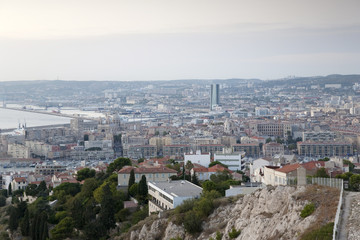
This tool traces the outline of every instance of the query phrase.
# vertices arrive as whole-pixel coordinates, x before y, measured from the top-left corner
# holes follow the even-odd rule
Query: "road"
[[[342,211],[341,220],[339,231],[339,234],[337,239],[341,240],[344,239],[352,240],[356,240],[360,239],[360,228],[359,230],[360,222],[360,218],[358,218],[358,217],[360,213],[360,192],[344,192],[344,203]]]

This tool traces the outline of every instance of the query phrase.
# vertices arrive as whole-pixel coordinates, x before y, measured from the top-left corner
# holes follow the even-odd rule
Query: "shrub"
[[[57,212],[55,215],[55,219],[56,223],[58,223],[63,219],[66,217],[67,217],[67,212],[65,211],[59,211],[61,212]]]
[[[234,239],[238,237],[241,233],[241,230],[237,230],[233,227],[231,232],[228,233],[228,234],[230,238],[230,239]]]
[[[184,239],[178,236],[176,238],[172,238],[169,240],[182,240]]]
[[[201,218],[197,215],[195,211],[191,210],[185,214],[184,221],[184,227],[187,232],[191,234],[195,234],[196,233],[201,232],[202,228],[201,224],[202,222]]]
[[[214,207],[212,199],[202,198],[200,200],[196,202],[194,206],[194,210],[198,216],[202,217],[200,218],[204,218],[206,217],[212,212]]]
[[[122,222],[126,221],[129,216],[131,215],[129,209],[125,208],[122,209],[115,214],[115,219],[116,217],[117,221]]]
[[[310,215],[315,211],[315,205],[312,203],[308,203],[310,204],[305,205],[304,209],[301,212],[300,216],[303,218],[305,218]]]
[[[133,214],[132,217],[132,221],[131,221],[134,225],[138,223],[140,221],[144,219],[148,216],[148,207],[143,207],[143,209],[141,209]]]
[[[215,240],[221,240],[223,236],[223,234],[218,231],[216,232],[216,236]]]
[[[332,240],[333,231],[334,223],[332,222],[320,227],[320,228],[307,233],[303,236],[302,235],[301,240],[311,240],[315,239],[328,240]]]

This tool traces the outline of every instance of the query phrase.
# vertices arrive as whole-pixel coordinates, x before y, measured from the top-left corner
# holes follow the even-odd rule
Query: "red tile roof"
[[[232,171],[226,168],[219,164],[217,164],[213,166],[209,168],[208,167],[208,172],[219,172],[226,171],[230,173],[232,173]]]
[[[282,172],[285,173],[289,173],[295,170],[301,166],[300,164],[296,163],[297,164],[292,164],[286,165],[281,168],[276,169],[276,171]]]
[[[16,177],[18,178],[14,178],[15,182],[26,182],[27,181],[26,178],[22,177]]]
[[[165,167],[140,167],[138,168],[130,166],[127,166],[118,171],[118,173],[125,173],[130,174],[131,170],[134,169],[134,173],[142,174],[143,173],[177,173],[177,171],[176,170]]]
[[[307,170],[313,170],[318,168],[325,167],[325,161],[310,161],[312,162],[303,163],[302,166]]]

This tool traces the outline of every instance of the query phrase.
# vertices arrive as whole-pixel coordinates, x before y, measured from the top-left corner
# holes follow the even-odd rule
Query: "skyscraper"
[[[210,101],[210,110],[213,110],[215,106],[218,106],[220,102],[219,101],[219,84],[211,84]]]

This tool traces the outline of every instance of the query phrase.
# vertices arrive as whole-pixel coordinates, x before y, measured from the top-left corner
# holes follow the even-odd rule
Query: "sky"
[[[24,0],[0,0],[0,81],[31,80],[114,80],[125,81],[148,80],[247,78],[276,79],[291,76],[314,76],[334,74],[360,74],[360,1],[356,0],[190,0]]]

